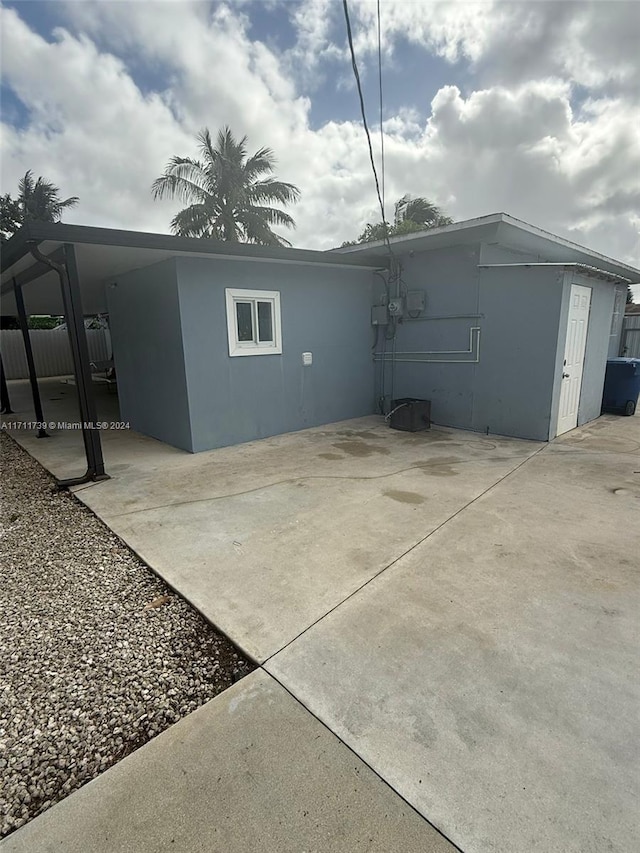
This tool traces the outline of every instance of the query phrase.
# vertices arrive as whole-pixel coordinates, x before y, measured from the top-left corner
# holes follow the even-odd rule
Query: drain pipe
[[[105,471],[94,396],[93,395],[89,356],[83,317],[80,291],[74,246],[70,243],[64,246],[64,263],[58,263],[40,251],[38,243],[28,243],[30,252],[36,260],[50,267],[59,277],[67,326],[73,359],[87,465],[87,470],[83,476],[58,481],[58,485],[64,488],[92,481],[104,480],[109,478]]]

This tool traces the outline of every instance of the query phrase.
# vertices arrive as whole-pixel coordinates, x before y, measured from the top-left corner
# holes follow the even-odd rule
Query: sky
[[[285,235],[298,247],[326,249],[358,236],[365,224],[380,216],[348,50],[342,0],[235,0],[227,2],[122,0],[8,0],[0,6],[2,49],[2,125],[0,191],[16,194],[18,178],[29,168],[60,186],[62,196],[79,195],[81,204],[63,216],[66,222],[167,233],[179,201],[153,201],[149,187],[172,155],[196,156],[196,133],[228,125],[237,136],[247,136],[250,152],[269,145],[277,156],[277,176],[300,187],[302,200],[290,210],[298,227]],[[381,18],[385,210],[392,219],[394,202],[405,193],[428,197],[457,221],[502,211],[635,266],[640,266],[640,9],[638,2],[589,2],[526,0],[464,2],[419,0],[380,0]],[[376,0],[349,0],[352,27],[377,165],[381,172]]]

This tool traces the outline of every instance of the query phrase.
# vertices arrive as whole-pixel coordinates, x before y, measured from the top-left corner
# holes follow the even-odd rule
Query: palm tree
[[[59,198],[60,191],[58,187],[46,180],[41,176],[34,180],[32,171],[28,170],[19,183],[19,190],[18,201],[22,209],[24,222],[29,221],[58,222],[61,218],[64,209],[74,207],[79,201],[79,197],[73,197],[63,200]]]
[[[422,230],[452,224],[453,220],[444,214],[439,207],[423,197],[412,198],[409,194],[405,194],[395,205],[394,227],[400,230],[402,223],[411,222],[421,227],[414,230]]]
[[[76,205],[79,201],[78,197],[73,197],[63,200],[59,198],[60,189],[41,176],[34,180],[32,171],[28,170],[19,182],[17,198],[13,199],[9,193],[0,196],[0,235],[3,240],[17,231],[25,222],[32,221],[55,222],[60,221],[63,211]]]
[[[201,159],[173,156],[167,165],[163,175],[153,182],[152,191],[154,198],[176,197],[188,205],[171,220],[171,228],[174,234],[181,236],[209,238],[233,242],[245,242],[270,246],[292,245],[270,228],[274,225],[295,228],[295,222],[291,216],[279,208],[267,206],[273,202],[283,205],[298,201],[300,190],[292,184],[279,181],[271,177],[276,163],[272,150],[264,146],[251,156],[247,157],[246,136],[237,141],[228,126],[218,132],[215,147],[207,127],[197,135]]]
[[[355,241],[346,241],[342,243],[343,247],[384,240],[388,238],[422,231],[451,224],[453,220],[438,207],[424,197],[411,198],[410,194],[406,194],[396,202],[394,209],[394,224],[387,222],[368,223],[363,231]]]

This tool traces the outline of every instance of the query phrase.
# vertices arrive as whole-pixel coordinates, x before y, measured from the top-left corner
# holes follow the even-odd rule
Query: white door
[[[564,359],[559,411],[556,435],[559,435],[577,426],[581,387],[591,299],[591,288],[574,284],[571,288],[570,302]]]

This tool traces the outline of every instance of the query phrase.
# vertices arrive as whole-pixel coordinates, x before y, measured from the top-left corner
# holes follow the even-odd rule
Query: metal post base
[[[60,479],[56,479],[56,487],[61,490],[91,482],[97,482],[110,479],[109,475],[105,473],[97,474],[94,472],[87,471],[83,476],[74,478]]]

